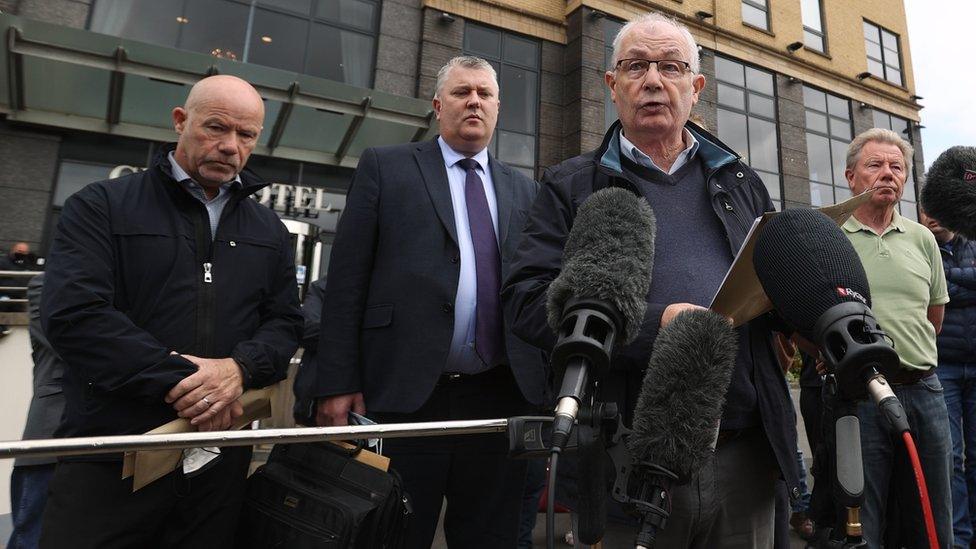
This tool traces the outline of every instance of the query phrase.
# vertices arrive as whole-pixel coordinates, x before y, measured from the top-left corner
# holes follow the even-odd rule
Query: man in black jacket
[[[545,369],[540,352],[512,335],[499,303],[500,280],[508,273],[525,214],[536,193],[536,183],[487,153],[499,111],[499,92],[495,70],[483,58],[455,57],[439,71],[433,102],[441,134],[436,140],[365,150],[357,167],[333,246],[321,318],[321,335],[314,393],[318,400],[318,423],[346,425],[349,410],[366,414],[382,423],[505,417],[524,413],[543,400]],[[413,501],[414,514],[407,537],[407,548],[430,548],[445,496],[445,534],[450,547],[515,548],[526,462],[507,459],[507,438],[488,435],[385,440],[384,447]]]
[[[625,25],[614,42],[613,64],[604,76],[621,119],[610,128],[600,148],[547,169],[502,294],[516,334],[546,351],[556,340],[546,321],[546,289],[559,273],[564,246],[578,207],[592,192],[612,185],[627,188],[649,200],[657,220],[655,260],[643,329],[635,342],[618,350],[611,375],[601,386],[603,400],[616,400],[629,417],[658,331],[680,312],[709,304],[755,217],[774,208],[762,181],[736,154],[700,128],[686,121],[706,81],[699,73],[697,46],[688,31],[673,20],[651,13]],[[673,512],[658,547],[772,547],[775,478],[782,476],[794,497],[798,495],[794,443],[796,435],[793,408],[771,345],[771,320],[763,316],[738,329],[739,351],[723,414],[716,455],[689,484],[673,491]]]
[[[229,75],[204,78],[191,89],[184,106],[172,110],[178,143],[162,147],[147,171],[87,186],[66,201],[50,257],[42,303],[42,321],[50,342],[66,363],[63,383],[66,406],[58,436],[141,434],[180,416],[201,430],[222,430],[243,412],[238,399],[245,389],[264,387],[282,379],[298,343],[302,320],[298,304],[293,253],[287,230],[273,212],[247,197],[266,185],[244,167],[260,133],[264,115],[263,101],[250,84]],[[187,464],[133,494],[131,480],[121,480],[121,455],[66,458],[60,462],[52,480],[41,540],[42,547],[226,547],[232,544],[251,448],[225,448],[201,470]]]

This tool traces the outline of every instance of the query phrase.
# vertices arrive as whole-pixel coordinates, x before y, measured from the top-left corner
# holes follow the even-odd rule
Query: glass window
[[[374,55],[375,37],[345,30],[338,30],[333,27],[314,22],[311,28],[307,53],[306,73],[362,87],[370,87],[372,79]]]
[[[769,31],[768,6],[767,0],[742,0],[741,10],[743,22],[750,25]]]
[[[863,34],[864,32],[868,72],[878,77],[899,85],[903,84],[901,69],[898,36],[891,32],[867,21],[863,21]]]
[[[465,24],[464,53],[478,55],[489,61],[498,72],[501,100],[502,104],[495,132],[488,151],[500,160],[510,164],[533,179],[536,165],[539,92],[539,71],[541,44],[538,40],[468,22]]]
[[[328,78],[363,87],[372,85],[381,0],[95,0],[90,23],[90,30],[135,40],[202,53],[218,57]]]
[[[803,93],[806,118],[806,134],[811,200],[811,205],[820,206],[833,204],[848,198],[850,194],[844,173],[846,165],[846,149],[852,137],[852,125],[849,100],[810,87],[804,86]]]
[[[296,55],[296,51],[304,53],[309,33],[309,19],[263,9],[255,9],[247,61],[294,72],[303,72],[305,59],[303,54]]]
[[[801,0],[801,10],[804,34],[804,45],[808,48],[821,52],[826,52],[826,41],[824,29],[822,21],[822,11],[821,0]]]
[[[740,155],[760,176],[777,208],[782,208],[782,194],[776,120],[773,74],[740,63],[733,60],[715,56],[718,93],[717,128],[718,137]]]

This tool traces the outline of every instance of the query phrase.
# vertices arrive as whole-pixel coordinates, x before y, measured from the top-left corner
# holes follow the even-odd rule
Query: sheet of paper
[[[771,310],[772,305],[762,288],[755,272],[752,259],[756,241],[764,225],[780,212],[768,212],[755,220],[721,285],[710,304],[709,309],[733,319],[733,324],[737,327]],[[870,190],[840,203],[818,209],[840,226],[852,215],[854,211],[869,199],[874,190]]]

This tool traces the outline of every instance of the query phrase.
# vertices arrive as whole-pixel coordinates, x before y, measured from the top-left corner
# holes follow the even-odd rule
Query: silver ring
[[[208,399],[206,396],[202,398],[202,401],[206,403],[208,407],[211,406],[212,406],[212,404]]]

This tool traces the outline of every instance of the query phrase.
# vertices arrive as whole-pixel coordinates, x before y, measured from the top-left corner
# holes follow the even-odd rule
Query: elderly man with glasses
[[[774,208],[762,181],[730,148],[688,120],[706,81],[699,71],[698,45],[685,27],[659,14],[647,14],[624,26],[613,43],[613,62],[604,76],[619,114],[619,121],[612,125],[599,148],[549,168],[523,231],[523,239],[503,291],[508,315],[514,320],[514,333],[544,350],[550,350],[556,338],[545,322],[546,289],[559,273],[563,249],[578,206],[594,191],[611,186],[624,187],[647,199],[657,218],[654,266],[644,323],[637,341],[618,350],[609,378],[602,383],[598,398],[617,402],[630,423],[637,391],[658,331],[682,311],[706,306],[721,283],[754,218]],[[766,315],[738,328],[738,357],[723,414],[715,456],[689,483],[673,491],[672,514],[657,547],[753,547],[766,549],[773,546],[775,483],[782,476],[794,498],[799,494],[795,458],[795,420],[790,398],[771,346],[773,320]]]

